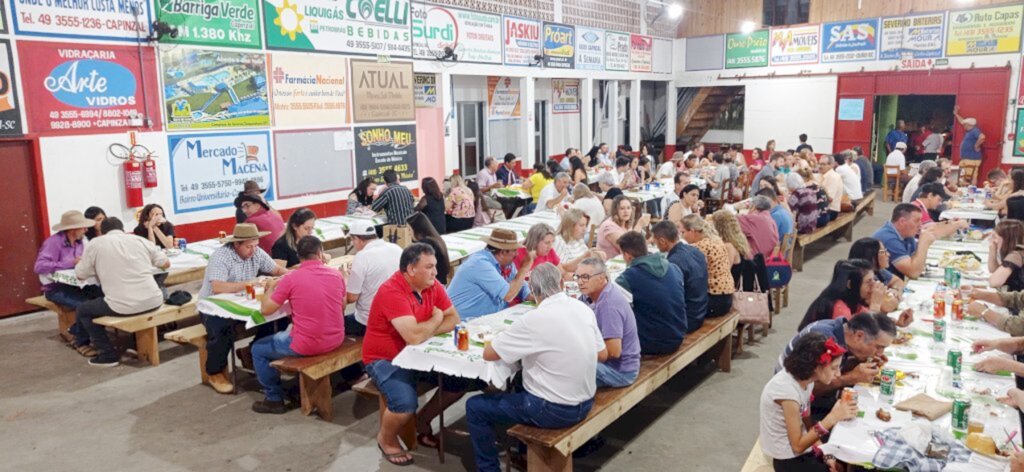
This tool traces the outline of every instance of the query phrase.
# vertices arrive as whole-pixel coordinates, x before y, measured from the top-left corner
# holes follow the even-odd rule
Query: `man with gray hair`
[[[961,160],[965,159],[972,160],[982,160],[981,148],[987,137],[981,131],[977,124],[977,119],[970,117],[964,118],[959,113],[959,105],[954,106],[953,113],[958,122],[964,127],[965,133],[960,148],[960,156]]]
[[[493,157],[487,156],[484,161],[484,168],[479,171],[476,175],[476,181],[479,188],[489,209],[501,209],[503,205],[488,194],[493,190],[505,187],[497,178],[497,173],[500,163]]]
[[[586,417],[593,404],[597,363],[606,359],[608,352],[592,311],[583,302],[571,298],[562,291],[560,270],[549,263],[542,263],[532,270],[529,286],[539,305],[495,337],[484,349],[483,358],[488,361],[522,362],[524,392],[477,395],[466,402],[466,414],[478,471],[500,471],[494,427],[498,425],[526,424],[542,428],[564,428],[574,425]]]
[[[565,172],[558,172],[555,176],[554,180],[542,189],[538,197],[536,211],[552,210],[558,205],[567,199],[571,180],[569,174]]]
[[[920,181],[927,170],[938,166],[937,162],[933,160],[924,160],[919,164],[918,171],[908,182],[905,187],[902,196],[902,203],[909,203],[914,199],[912,197],[919,187]]]
[[[580,262],[573,277],[578,284],[582,295],[581,300],[588,304],[594,313],[608,353],[608,359],[597,365],[597,387],[624,387],[632,384],[638,375],[641,352],[635,316],[623,292],[610,281],[605,264],[600,258],[590,257]]]
[[[841,178],[845,194],[849,197],[853,205],[857,205],[864,196],[860,184],[859,168],[854,163],[854,153],[850,150],[845,150],[837,154],[835,171]]]
[[[833,156],[825,154],[819,158],[819,171],[821,175],[821,186],[829,198],[828,212],[829,216],[829,221],[834,220],[839,214],[841,210],[842,198],[844,194],[844,189],[842,177],[835,171],[836,161]]]
[[[771,211],[773,203],[767,196],[757,195],[751,199],[751,212],[737,216],[740,227],[748,242],[754,255],[762,254],[767,261],[779,242],[778,227],[771,215]]]

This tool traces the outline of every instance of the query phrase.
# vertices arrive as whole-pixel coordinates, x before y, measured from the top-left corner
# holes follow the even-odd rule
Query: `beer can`
[[[947,365],[951,367],[953,372],[954,378],[959,377],[962,371],[962,367],[963,355],[961,350],[957,349],[950,349],[947,354]]]
[[[463,351],[467,351],[469,348],[469,331],[464,327],[459,330],[458,335],[458,350]]]
[[[887,403],[892,404],[895,392],[896,384],[896,371],[894,368],[886,367],[881,370],[880,375],[880,395]]]
[[[953,300],[951,308],[951,316],[954,320],[958,321],[962,321],[964,319],[963,308],[963,302],[959,297]]]
[[[946,321],[940,318],[936,318],[933,323],[933,337],[934,341],[939,342],[945,342],[947,334],[946,332],[947,330]]]
[[[187,246],[187,240],[184,238],[178,238],[177,245],[178,243],[178,247],[181,251],[185,251]]]
[[[851,402],[856,403],[858,399],[858,395],[855,389],[848,387],[842,390],[841,400],[844,402],[849,403]]]
[[[946,313],[945,304],[944,298],[936,297],[933,301],[933,307],[934,305],[933,313],[934,319],[938,320],[945,317]]]
[[[961,439],[966,436],[969,426],[971,403],[970,399],[962,396],[957,396],[954,400],[951,413],[952,419],[952,427],[955,438]]]

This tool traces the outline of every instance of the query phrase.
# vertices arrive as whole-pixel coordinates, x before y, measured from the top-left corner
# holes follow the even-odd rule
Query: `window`
[[[762,24],[765,26],[780,26],[807,23],[809,18],[810,0],[763,0],[763,20]]]

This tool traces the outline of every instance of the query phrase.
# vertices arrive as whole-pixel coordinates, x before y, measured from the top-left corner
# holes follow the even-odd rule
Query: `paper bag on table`
[[[383,227],[383,239],[404,248],[410,245],[413,240],[413,235],[411,227],[404,225],[394,225],[390,224]]]
[[[922,416],[932,421],[950,412],[952,408],[952,402],[944,401],[935,399],[923,393],[920,393],[895,405],[895,408],[902,411],[909,411],[915,415]]]

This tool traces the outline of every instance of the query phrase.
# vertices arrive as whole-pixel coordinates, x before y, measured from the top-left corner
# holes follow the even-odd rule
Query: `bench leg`
[[[717,346],[718,351],[717,360],[717,367],[723,372],[731,372],[731,364],[733,348],[733,339],[731,334],[720,341]]]
[[[197,347],[199,356],[199,369],[201,376],[201,384],[209,385],[209,377],[206,371],[206,366],[208,354],[206,347],[206,339],[204,338],[194,342],[194,345]]]
[[[399,438],[404,444],[407,450],[410,451],[417,449],[418,444],[416,440],[416,426],[415,415],[413,419],[406,423],[399,432]],[[378,396],[379,403],[380,421],[383,422],[383,416],[387,406],[383,395]]]
[[[793,261],[792,265],[794,270],[798,271],[802,271],[802,267],[804,260],[804,247],[798,243],[794,248]]]
[[[59,332],[63,335],[68,332],[72,325],[76,323],[76,311],[68,309],[59,306],[56,312],[58,319],[58,324]]]
[[[328,422],[333,421],[333,413],[332,396],[333,390],[329,375],[319,379],[314,379],[305,374],[300,374],[300,401],[302,414],[307,416],[316,410],[319,417]]]
[[[136,349],[140,361],[145,361],[154,366],[159,365],[158,336],[156,327],[151,327],[135,333],[136,345]]]
[[[572,455],[565,456],[561,455],[558,451],[552,448],[542,448],[539,446],[529,445],[527,452],[527,468],[528,472],[567,471],[572,471]]]

